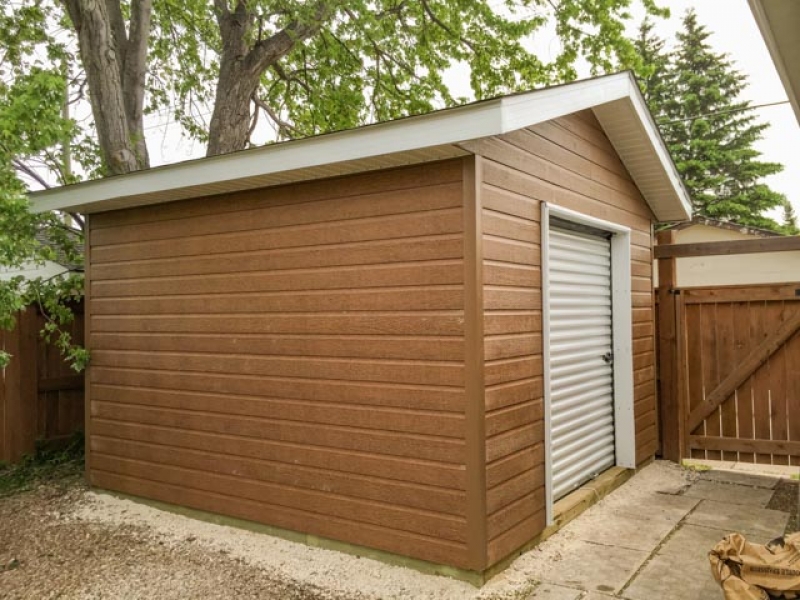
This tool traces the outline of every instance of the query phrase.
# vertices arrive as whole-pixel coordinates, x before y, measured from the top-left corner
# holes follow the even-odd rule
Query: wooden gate
[[[736,243],[720,243],[664,245],[670,238],[662,234],[655,254],[659,259],[660,286],[658,296],[660,424],[663,456],[675,460],[689,458],[800,465],[800,281],[783,284],[689,288],[682,289],[675,286],[675,257],[735,253],[742,249],[750,252],[775,251],[773,240],[758,240],[750,247]],[[800,242],[797,238],[775,238],[783,249],[789,239],[796,245]]]
[[[16,328],[11,331],[0,330],[0,347],[12,354],[12,360],[6,368],[0,371],[0,461],[15,462],[25,455],[33,452],[37,441],[56,442],[70,437],[75,431],[84,429],[84,376],[73,372],[55,347],[44,342],[39,335],[45,319],[35,308],[31,307],[18,313]],[[76,317],[71,329],[72,338],[78,343],[82,343],[84,330],[81,304],[75,309]]]

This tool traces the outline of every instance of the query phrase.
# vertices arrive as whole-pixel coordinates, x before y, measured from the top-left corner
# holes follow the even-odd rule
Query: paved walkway
[[[520,558],[494,585],[502,586],[504,577],[523,577],[541,582],[527,598],[531,600],[598,600],[610,598],[623,598],[629,600],[716,600],[724,598],[722,592],[711,576],[707,556],[709,550],[728,532],[739,531],[753,542],[764,543],[784,533],[789,513],[766,508],[781,478],[773,476],[766,477],[743,472],[714,470],[697,473],[688,472],[668,463],[659,463],[645,469],[624,486],[592,508],[536,549]]]

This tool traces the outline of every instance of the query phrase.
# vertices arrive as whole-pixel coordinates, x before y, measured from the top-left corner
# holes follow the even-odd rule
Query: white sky
[[[708,42],[718,51],[728,53],[740,71],[748,76],[750,85],[742,96],[756,104],[764,104],[788,99],[746,0],[662,0],[659,4],[667,6],[672,10],[671,18],[658,24],[658,35],[670,41],[680,27],[683,15],[688,8],[695,7],[699,21],[713,33]],[[784,164],[784,172],[765,179],[771,187],[787,196],[800,214],[800,126],[790,105],[784,104],[779,106],[757,109],[758,121],[771,124],[757,148],[763,153],[763,159]]]
[[[763,104],[786,100],[786,95],[746,0],[660,0],[659,5],[669,7],[672,14],[670,19],[656,20],[656,33],[671,45],[686,9],[695,7],[699,21],[713,33],[709,41],[718,52],[728,53],[739,70],[748,76],[750,85],[743,95],[754,104]],[[769,177],[766,181],[773,189],[786,195],[800,214],[800,126],[789,104],[758,109],[757,114],[759,121],[771,124],[757,148],[763,153],[763,159],[783,164],[786,168],[782,173]],[[164,128],[150,122],[146,131],[153,165],[176,162],[204,155],[204,148],[199,144],[181,140],[175,126]],[[467,70],[455,68],[449,72],[447,80],[456,95],[470,96]],[[546,54],[557,47],[558,42],[554,34],[543,32],[535,42],[535,48]],[[644,11],[635,9],[630,34],[634,35]],[[777,211],[772,217],[781,218]]]

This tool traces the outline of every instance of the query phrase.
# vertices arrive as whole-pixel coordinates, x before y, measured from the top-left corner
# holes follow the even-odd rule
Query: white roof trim
[[[33,211],[66,210],[89,213],[234,191],[376,169],[393,165],[417,163],[465,154],[458,143],[502,134],[583,110],[605,106],[605,110],[595,110],[599,120],[659,220],[685,220],[691,216],[690,202],[632,76],[628,73],[621,73],[476,103],[419,116],[203,159],[199,159],[128,174],[37,192],[31,195]],[[642,124],[632,138],[629,131],[615,135],[615,123],[624,123],[632,119]],[[651,184],[654,171],[669,186]]]

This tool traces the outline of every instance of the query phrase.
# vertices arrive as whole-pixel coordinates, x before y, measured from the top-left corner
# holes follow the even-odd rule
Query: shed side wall
[[[90,480],[93,485],[469,569],[466,548],[465,481],[463,160],[459,160],[158,206],[93,215],[91,222],[91,342]]]
[[[491,565],[536,536],[545,526],[543,386],[542,381],[542,308],[540,258],[540,203],[544,201],[632,228],[632,272],[635,400],[637,463],[641,463],[656,452],[653,299],[651,285],[651,213],[592,112],[582,112],[523,130],[464,146],[483,157],[483,215],[486,410],[487,459],[488,559]]]

